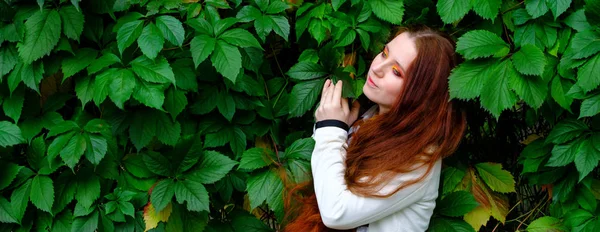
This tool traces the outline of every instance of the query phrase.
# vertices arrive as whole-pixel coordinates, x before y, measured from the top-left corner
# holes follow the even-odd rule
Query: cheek
[[[393,98],[398,97],[401,91],[401,88],[404,82],[403,80],[395,76],[388,78],[389,81],[385,83],[385,91],[388,96]]]

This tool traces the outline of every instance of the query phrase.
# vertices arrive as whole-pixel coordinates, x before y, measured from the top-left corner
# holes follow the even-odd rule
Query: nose
[[[387,70],[387,68],[391,63],[391,59],[384,59],[380,57],[378,57],[376,61],[372,64],[372,70],[376,77],[381,78],[385,76],[385,70]]]

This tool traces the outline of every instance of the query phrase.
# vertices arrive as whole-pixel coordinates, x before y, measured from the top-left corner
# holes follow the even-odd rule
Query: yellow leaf
[[[491,215],[489,210],[482,206],[478,206],[470,212],[464,215],[464,220],[472,226],[475,230],[475,231],[479,231],[480,227],[486,225]]]
[[[161,211],[157,213],[155,209],[151,203],[149,202],[145,207],[143,217],[144,215],[144,219],[146,226],[145,231],[147,231],[157,227],[159,221],[166,222],[167,222],[172,212],[172,205],[170,201],[167,206]]]

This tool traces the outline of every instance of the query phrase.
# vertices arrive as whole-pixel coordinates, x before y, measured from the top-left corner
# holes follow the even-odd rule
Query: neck
[[[381,105],[378,105],[378,110],[377,114],[379,115],[385,113],[387,113],[389,110],[390,109],[386,107]]]

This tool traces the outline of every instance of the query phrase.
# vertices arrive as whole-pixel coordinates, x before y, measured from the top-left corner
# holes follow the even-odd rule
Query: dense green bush
[[[325,78],[345,81],[344,97],[360,97],[370,60],[379,52],[396,25],[425,24],[451,34],[457,41],[457,51],[464,59],[449,79],[451,97],[463,100],[468,111],[469,129],[457,154],[446,160],[439,200],[430,231],[597,231],[600,227],[599,211],[600,109],[600,0],[527,0],[523,2],[492,0],[333,0],[329,1],[275,0],[70,0],[0,0],[0,231],[203,231],[278,231],[284,214],[283,197],[286,187],[310,179],[312,113]]]

